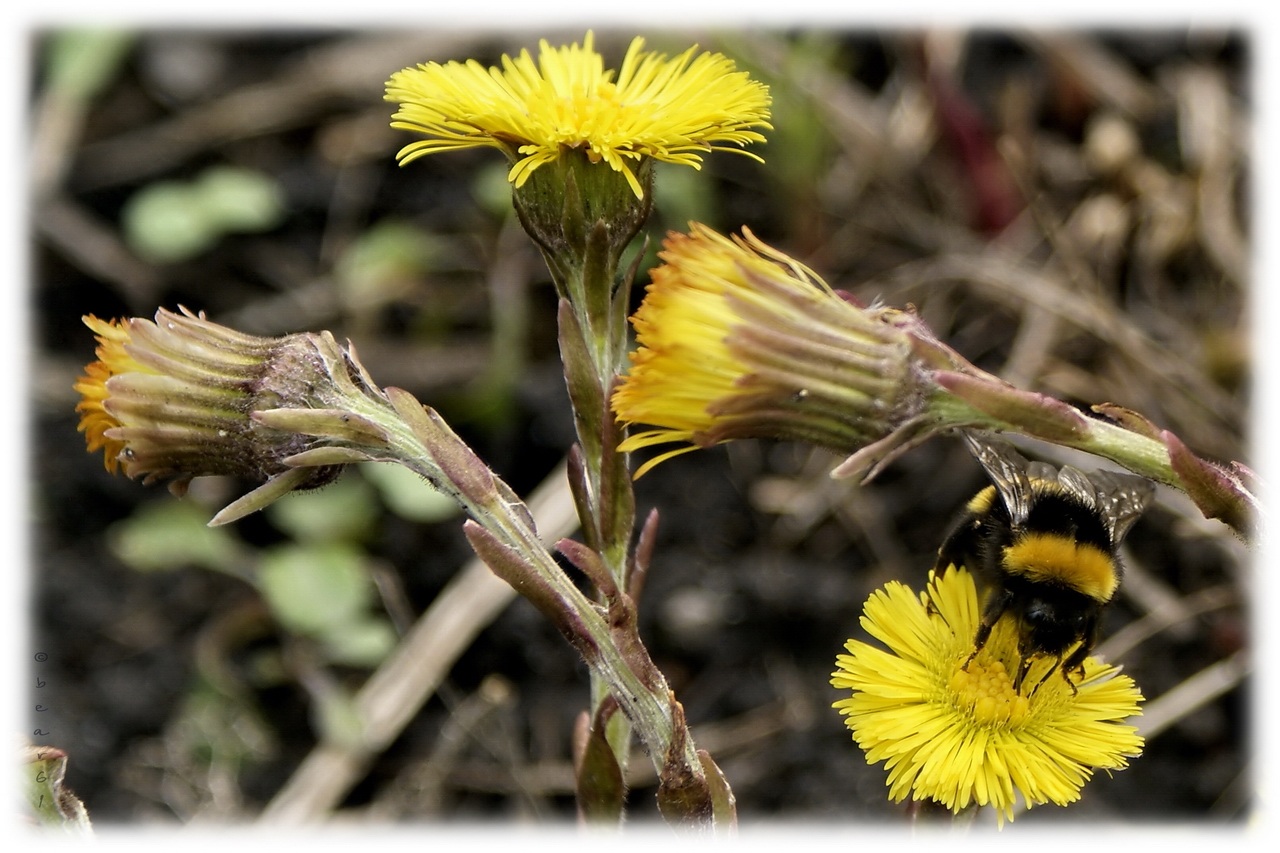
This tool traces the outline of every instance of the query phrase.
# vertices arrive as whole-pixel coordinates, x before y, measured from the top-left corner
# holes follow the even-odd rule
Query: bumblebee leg
[[[993,595],[985,607],[982,619],[974,638],[974,649],[961,668],[966,669],[986,644],[995,625],[1006,610],[1012,599],[1012,594],[1004,590]]]
[[[1072,690],[1073,696],[1078,692],[1076,683],[1071,680],[1070,674],[1079,674],[1079,681],[1084,679],[1084,662],[1087,658],[1093,644],[1087,640],[1082,643],[1062,665],[1063,676]]]
[[[1021,692],[1022,685],[1034,659],[1032,656],[1024,656],[1021,660],[1018,670],[1013,681],[1013,685],[1015,692]]]
[[[965,661],[961,669],[967,669],[969,665],[984,647],[994,626],[995,620],[988,622],[985,616],[977,631],[974,641],[974,650]]]
[[[1060,655],[1055,661],[1054,665],[1049,668],[1028,694],[1032,695],[1045,683],[1055,670],[1061,669],[1065,676],[1067,669],[1061,665],[1062,660]],[[1030,665],[1029,658],[1024,664],[1024,668]],[[1075,689],[1072,685],[1073,693]],[[1069,678],[1067,683],[1070,684]]]
[[[1071,680],[1069,676],[1074,673],[1078,674],[1081,681],[1084,677],[1084,663],[1095,646],[1099,629],[1099,622],[1095,617],[1086,625],[1083,637],[1080,643],[1062,665],[1062,670],[1064,678],[1071,687],[1073,695],[1078,694],[1076,683]]]

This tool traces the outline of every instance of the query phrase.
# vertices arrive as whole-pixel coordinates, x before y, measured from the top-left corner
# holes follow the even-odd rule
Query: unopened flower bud
[[[160,309],[153,321],[139,317],[109,322],[88,315],[84,321],[97,335],[96,359],[74,386],[82,398],[76,408],[90,453],[102,449],[106,470],[150,483],[171,479],[170,489],[180,495],[194,476],[231,475],[260,484],[294,469],[284,461],[316,446],[316,438],[264,425],[253,414],[282,408],[325,409],[338,403],[331,378],[337,348],[317,334],[295,334],[277,338],[264,338],[238,332],[183,309],[180,314]],[[312,488],[335,479],[341,466],[325,465],[306,469],[292,478],[292,488]]]

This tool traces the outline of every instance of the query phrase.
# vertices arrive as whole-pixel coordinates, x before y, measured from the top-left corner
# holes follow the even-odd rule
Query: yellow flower
[[[591,162],[604,162],[625,176],[637,198],[644,193],[632,167],[644,157],[700,168],[701,153],[711,150],[733,150],[760,159],[736,147],[765,140],[754,128],[770,129],[768,87],[751,79],[723,55],[703,52],[695,57],[696,45],[674,59],[643,50],[644,39],[634,38],[616,75],[604,69],[603,58],[593,50],[593,34],[588,31],[583,43],[553,48],[543,39],[537,63],[526,49],[514,60],[504,54],[501,68],[486,68],[477,61],[422,64],[396,72],[387,83],[386,100],[401,102],[391,127],[422,133],[429,138],[406,145],[397,155],[401,165],[433,152],[485,146],[502,149],[514,162],[507,178],[519,189],[536,169],[559,158],[562,150],[583,149]]]
[[[1095,769],[1119,770],[1142,751],[1143,739],[1124,719],[1137,715],[1142,698],[1131,679],[1096,658],[1086,659],[1084,676],[1074,694],[1064,679],[1050,678],[1036,686],[1055,661],[1047,657],[1035,661],[1022,687],[1031,695],[1015,692],[1010,681],[1019,664],[1015,632],[1001,619],[984,648],[966,668],[981,614],[974,583],[968,571],[950,568],[940,578],[931,572],[927,592],[917,595],[896,581],[871,595],[864,608],[862,625],[885,649],[850,639],[832,677],[832,686],[853,691],[851,697],[834,702],[870,763],[885,762],[892,801],[930,799],[957,813],[971,804],[992,806],[1000,823],[1013,819],[1017,794],[1029,806],[1050,802],[1063,806],[1075,801]]]
[[[689,234],[669,234],[642,304],[632,319],[639,347],[631,356],[631,367],[611,399],[619,421],[657,427],[628,437],[619,448],[626,452],[673,441],[693,444],[662,454],[638,469],[637,477],[670,456],[735,438],[758,437],[807,441],[842,450],[853,450],[892,431],[922,398],[910,389],[910,337],[895,324],[901,312],[858,307],[837,294],[803,265],[759,241],[747,231],[730,239],[694,222]]]

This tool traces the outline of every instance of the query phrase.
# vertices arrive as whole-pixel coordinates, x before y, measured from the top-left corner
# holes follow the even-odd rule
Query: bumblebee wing
[[[1101,511],[1103,509],[1098,500],[1098,495],[1100,490],[1094,480],[1076,468],[1069,466],[1063,466],[1054,476],[1050,476],[1048,479],[1057,481],[1060,486],[1070,494],[1082,500],[1085,504]]]
[[[1032,499],[1032,488],[1027,471],[1029,462],[1007,442],[966,433],[964,436],[971,452],[987,472],[1003,501],[1014,526],[1022,525],[1029,513]]]
[[[1058,470],[1048,463],[1033,460],[1028,462],[1026,469],[1028,478],[1032,481],[1043,480],[1054,481],[1058,479]]]
[[[1096,492],[1095,505],[1109,527],[1113,544],[1118,546],[1147,507],[1155,494],[1155,484],[1148,479],[1134,475],[1108,471],[1096,471],[1088,476]]]

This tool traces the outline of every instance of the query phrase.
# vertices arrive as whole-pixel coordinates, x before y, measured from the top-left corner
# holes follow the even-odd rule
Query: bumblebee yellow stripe
[[[1006,571],[1034,582],[1056,583],[1076,590],[1100,602],[1109,602],[1120,582],[1111,556],[1095,547],[1058,534],[1028,533],[1003,550],[1003,564]]]
[[[977,493],[966,505],[967,510],[975,515],[984,515],[990,510],[996,497],[996,490],[994,486],[988,486]]]

